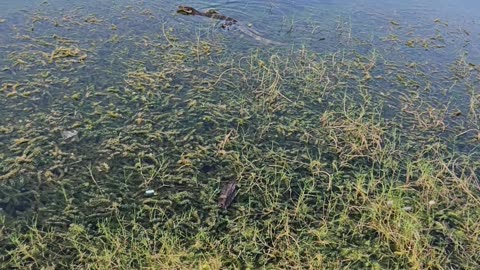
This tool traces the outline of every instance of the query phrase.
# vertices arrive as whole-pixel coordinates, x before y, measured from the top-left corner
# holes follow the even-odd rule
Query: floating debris
[[[221,192],[220,195],[218,204],[220,208],[226,209],[229,207],[235,197],[237,193],[236,186],[237,183],[236,180],[232,180],[223,187]]]
[[[65,130],[61,132],[61,135],[64,140],[69,140],[71,139],[73,141],[80,139],[78,137],[78,131],[71,131]]]

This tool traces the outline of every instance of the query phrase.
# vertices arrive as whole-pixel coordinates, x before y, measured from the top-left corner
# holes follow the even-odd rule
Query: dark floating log
[[[219,207],[226,209],[229,207],[235,197],[237,193],[236,184],[237,184],[236,180],[233,180],[229,182],[224,186],[223,185],[222,191],[221,191],[218,203]]]

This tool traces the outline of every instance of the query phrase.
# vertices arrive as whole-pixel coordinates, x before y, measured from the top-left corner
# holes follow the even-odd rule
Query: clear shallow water
[[[167,37],[168,30],[186,41],[207,41],[220,44],[233,59],[239,55],[247,55],[258,50],[265,52],[271,51],[296,52],[305,50],[322,55],[355,55],[359,58],[373,57],[375,64],[369,75],[380,79],[371,81],[370,92],[393,96],[386,101],[385,116],[394,117],[403,106],[399,101],[401,96],[419,96],[437,104],[448,112],[459,110],[466,116],[478,85],[475,71],[480,61],[480,20],[475,12],[480,4],[476,1],[248,1],[197,1],[191,4],[199,10],[215,9],[220,13],[235,18],[240,26],[249,30],[249,24],[260,37],[282,43],[282,45],[266,45],[234,28],[228,32],[219,28],[219,22],[204,17],[179,15],[175,12],[178,5],[188,3],[176,1],[84,1],[80,2],[50,1],[2,1],[0,8],[1,53],[0,64],[3,68],[1,79],[8,84],[28,84],[36,73],[44,74],[45,78],[34,78],[38,87],[52,74],[60,78],[64,76],[77,83],[72,83],[66,88],[56,84],[54,94],[44,94],[31,100],[22,100],[22,106],[15,106],[6,99],[1,109],[5,122],[15,122],[18,117],[27,117],[29,111],[35,110],[49,112],[57,97],[71,94],[79,89],[94,88],[122,87],[125,75],[135,63],[141,63],[147,71],[158,68],[152,59],[145,59],[143,54],[151,42]],[[90,53],[96,61],[77,70],[48,71],[48,57],[59,44],[82,49],[85,57]],[[453,77],[458,61],[471,70],[469,85],[458,83],[458,78]],[[41,65],[34,69],[23,68],[29,60]],[[356,91],[356,81],[348,82],[351,91]],[[10,91],[12,87],[7,85],[4,91]],[[409,80],[415,82],[408,87]],[[7,147],[6,140],[2,146]]]
[[[364,54],[374,50],[381,53],[395,51],[385,54],[393,60],[420,61],[450,63],[463,52],[469,53],[469,60],[480,62],[480,20],[475,11],[480,7],[478,1],[443,1],[253,1],[197,1],[193,3],[185,3],[181,1],[86,1],[71,3],[60,1],[4,1],[1,5],[0,16],[8,19],[2,27],[3,31],[7,31],[7,26],[21,20],[26,14],[41,10],[57,14],[79,9],[86,14],[95,14],[100,17],[106,16],[111,17],[112,23],[120,18],[126,9],[134,7],[148,11],[150,17],[146,24],[140,17],[138,23],[134,28],[135,17],[130,20],[131,28],[123,31],[135,31],[138,35],[144,30],[146,35],[154,31],[160,31],[160,26],[164,23],[175,28],[196,29],[211,29],[200,34],[214,36],[228,40],[232,49],[239,51],[269,47],[234,29],[230,31],[221,31],[217,22],[205,18],[178,16],[175,11],[178,4],[191,5],[200,10],[214,9],[221,13],[236,19],[245,27],[249,25],[264,38],[285,44],[284,48],[298,48],[304,45],[307,49],[320,53],[329,53],[341,50],[356,50]],[[412,48],[404,45],[410,41],[414,41]],[[428,42],[428,49],[421,49]]]
[[[445,0],[437,1],[292,1],[196,1],[192,3],[177,1],[84,1],[73,3],[66,3],[62,1],[23,1],[2,1],[0,8],[0,16],[14,16],[9,19],[14,21],[17,16],[19,10],[30,11],[43,8],[52,12],[58,12],[80,7],[87,11],[101,15],[112,15],[120,12],[129,5],[150,10],[154,16],[173,23],[183,20],[175,15],[176,6],[180,4],[193,6],[199,10],[215,9],[220,12],[236,19],[240,22],[246,24],[251,23],[260,32],[268,37],[280,39],[293,43],[305,43],[318,48],[327,47],[318,40],[325,39],[325,43],[332,42],[339,33],[348,30],[350,36],[367,40],[380,38],[394,30],[403,30],[407,33],[414,34],[426,34],[428,30],[435,29],[434,20],[439,19],[449,23],[453,29],[464,30],[470,34],[469,39],[478,40],[480,29],[480,19],[476,11],[480,6],[479,2],[474,0],[452,1]],[[400,27],[392,27],[391,21],[398,23]],[[209,23],[200,19],[196,23]]]
[[[200,10],[206,10],[212,8],[237,19],[245,24],[252,23],[256,29],[267,37],[283,40],[290,43],[305,44],[318,49],[325,49],[338,46],[340,34],[375,41],[393,30],[388,21],[397,21],[403,30],[416,33],[420,35],[425,34],[435,26],[431,23],[436,19],[441,18],[447,21],[455,27],[472,33],[470,38],[474,40],[479,38],[479,28],[478,15],[474,13],[479,4],[475,1],[447,1],[388,1],[242,1],[197,1],[191,4]],[[5,16],[15,13],[19,10],[33,10],[40,7],[48,7],[52,10],[58,11],[76,7],[82,7],[95,13],[105,14],[120,12],[125,5],[132,4],[151,10],[152,14],[174,23],[179,20],[174,16],[175,9],[178,4],[190,4],[179,1],[141,1],[137,2],[103,1],[75,3],[65,3],[61,1],[3,1],[0,15]]]
[[[200,1],[195,3],[195,7],[202,11],[213,8],[244,23],[252,23],[257,30],[269,38],[280,40],[292,44],[305,44],[309,47],[321,52],[343,48],[354,45],[351,39],[358,39],[378,46],[382,43],[380,40],[391,34],[396,34],[405,38],[419,36],[431,37],[438,31],[445,35],[446,42],[459,44],[457,48],[466,48],[478,52],[478,42],[480,28],[478,15],[474,11],[479,7],[479,3],[475,1],[335,1],[228,1],[224,2]],[[449,23],[451,27],[446,31],[434,23],[437,18]],[[468,37],[459,37],[457,33],[451,33],[455,30],[463,30],[469,33]],[[399,23],[394,26],[389,22]]]
[[[46,82],[52,74],[58,79],[65,77],[71,82],[67,87],[53,83],[54,92],[28,100],[21,100],[21,106],[15,106],[16,101],[2,100],[4,105],[0,110],[4,116],[3,122],[13,123],[20,118],[28,118],[30,111],[50,112],[55,100],[64,95],[70,95],[79,89],[121,87],[127,73],[138,63],[146,70],[158,70],[154,59],[146,59],[144,53],[152,42],[167,38],[166,32],[170,31],[184,40],[198,42],[202,40],[219,44],[227,53],[222,57],[240,58],[258,50],[265,52],[278,50],[285,53],[305,50],[322,55],[332,54],[353,59],[373,57],[375,64],[369,75],[380,79],[371,81],[369,88],[371,92],[392,96],[386,100],[385,116],[393,117],[405,106],[399,101],[402,96],[418,96],[436,104],[448,113],[458,110],[467,115],[479,81],[472,72],[469,85],[458,83],[454,75],[458,61],[474,72],[480,60],[480,20],[475,12],[480,4],[476,1],[256,1],[195,1],[192,5],[199,10],[215,9],[220,13],[235,18],[240,26],[249,30],[249,24],[260,37],[282,43],[282,45],[266,45],[234,28],[228,32],[219,28],[219,22],[204,17],[176,15],[177,6],[191,4],[179,1],[89,1],[75,2],[55,1],[2,1],[0,8],[0,23],[2,55],[0,61],[3,70],[0,74],[7,96],[15,84],[26,85],[35,80],[35,87],[26,87],[29,93],[44,90],[36,88]],[[57,45],[83,49],[81,56],[92,55],[93,62],[78,69],[50,70],[48,65],[49,57]],[[347,83],[352,92],[357,91],[356,80]],[[29,61],[39,64],[39,68],[24,68]],[[5,150],[10,140],[6,139],[2,143]],[[46,78],[36,78],[38,73]]]
[[[402,182],[409,156],[445,155],[441,159],[461,153],[475,159],[479,158],[480,100],[480,19],[475,11],[480,9],[479,1],[193,1],[56,1],[1,1],[0,10],[0,214],[5,215],[11,228],[26,228],[34,215],[46,231],[55,228],[61,231],[76,222],[96,233],[96,222],[117,215],[130,219],[135,214],[140,223],[165,228],[189,244],[190,236],[204,228],[215,237],[231,233],[230,215],[220,211],[215,201],[221,185],[231,179],[240,179],[243,188],[233,208],[233,214],[241,215],[249,226],[264,228],[255,222],[265,209],[296,208],[306,182],[313,183],[306,200],[316,222],[332,180],[329,176],[338,173],[333,184],[343,188],[358,175],[376,174]],[[239,26],[228,31],[220,29],[219,22],[204,17],[175,14],[179,4],[192,6],[200,10],[214,9],[238,21]],[[376,171],[368,154],[396,159]],[[145,190],[156,190],[155,197],[145,197]],[[277,45],[265,45],[262,38],[281,43]],[[257,39],[242,32],[242,28],[255,34]]]

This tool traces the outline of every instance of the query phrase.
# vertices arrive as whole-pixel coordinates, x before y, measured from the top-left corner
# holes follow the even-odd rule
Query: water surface
[[[180,241],[178,246],[198,249],[194,254],[202,254],[200,242],[210,238],[229,262],[240,260],[239,268],[280,263],[275,250],[294,245],[284,227],[296,234],[293,242],[310,243],[296,250],[325,254],[325,260],[365,269],[371,266],[364,258],[374,257],[383,268],[394,264],[401,268],[412,268],[409,250],[383,241],[372,224],[363,226],[366,235],[327,233],[334,241],[312,240],[310,233],[317,232],[321,220],[331,221],[326,228],[356,228],[354,223],[367,220],[362,215],[338,216],[372,207],[355,203],[371,200],[378,206],[393,202],[422,209],[422,203],[437,200],[429,188],[447,186],[461,178],[478,179],[480,151],[480,29],[480,2],[471,0],[379,1],[192,1],[21,1],[0,2],[0,218],[11,233],[33,241],[25,232],[37,227],[65,241],[50,241],[45,255],[61,259],[63,268],[75,264],[80,256],[66,235],[79,225],[89,237],[101,234],[103,221],[109,229],[144,226],[149,239],[156,239],[155,229]],[[475,206],[472,193],[460,188],[459,197],[445,202],[444,208],[458,210],[462,214],[436,213],[429,208],[419,217],[431,237],[428,248],[444,255],[452,269],[464,264],[458,246],[475,243],[447,230],[461,223],[451,217],[465,215],[463,205]],[[18,244],[0,236],[0,256],[6,258],[6,267],[41,268],[52,261],[44,258],[14,261]],[[239,21],[231,30],[220,29],[221,22],[200,16],[177,15],[177,5],[190,5],[201,11],[212,9]],[[222,186],[233,179],[240,184],[240,191],[229,210],[220,210],[216,201]],[[392,183],[392,190],[383,193],[382,188]],[[468,225],[456,227],[463,235]],[[369,176],[377,182],[363,185]],[[439,174],[421,177],[433,171]]]

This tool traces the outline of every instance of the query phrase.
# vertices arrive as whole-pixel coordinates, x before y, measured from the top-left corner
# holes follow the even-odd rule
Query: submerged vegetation
[[[480,264],[480,91],[480,65],[471,62],[467,54],[459,52],[455,61],[440,68],[429,62],[416,62],[408,57],[391,58],[387,50],[373,49],[366,53],[346,49],[320,54],[303,47],[282,48],[277,51],[257,49],[238,52],[229,48],[225,39],[201,34],[204,29],[179,29],[157,20],[150,10],[130,8],[115,18],[103,18],[77,10],[59,17],[28,13],[21,23],[5,20],[0,27],[5,34],[0,39],[0,79],[0,269],[255,269],[259,268],[336,269],[477,269]],[[237,183],[237,194],[227,209],[218,206],[221,189],[228,183]],[[426,39],[410,39],[403,42],[391,36],[382,42],[424,51]]]

